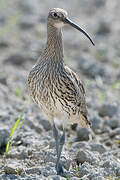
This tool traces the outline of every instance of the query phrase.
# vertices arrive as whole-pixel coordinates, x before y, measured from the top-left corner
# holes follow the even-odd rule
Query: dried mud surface
[[[46,20],[49,9],[55,7],[59,7],[67,10],[70,19],[77,23],[91,35],[96,45],[94,48],[90,43],[82,34],[70,27],[64,27],[63,32],[65,59],[65,63],[78,73],[85,86],[86,92],[86,96],[89,114],[89,118],[92,123],[91,129],[84,129],[78,126],[67,127],[67,141],[62,154],[62,162],[64,165],[65,171],[69,172],[67,179],[75,180],[98,180],[111,179],[116,180],[120,179],[120,40],[119,36],[120,32],[120,25],[119,21],[120,13],[120,2],[109,0],[85,0],[67,1],[63,0],[59,1],[55,0],[49,1],[33,0],[15,0],[11,1],[7,0],[5,1],[0,1],[0,179],[5,180],[13,179],[38,180],[63,180],[67,178],[56,176],[55,165],[56,160],[55,143],[52,134],[52,128],[49,122],[45,116],[40,110],[37,105],[30,100],[27,110],[24,115],[24,124],[21,129],[16,131],[14,135],[12,147],[7,156],[4,155],[6,145],[10,133],[15,122],[23,110],[26,100],[29,94],[27,79],[29,72],[36,61],[45,45],[46,39]],[[61,123],[59,127],[61,130]]]

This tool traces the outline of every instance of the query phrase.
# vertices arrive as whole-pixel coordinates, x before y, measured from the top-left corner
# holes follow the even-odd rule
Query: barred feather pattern
[[[64,66],[63,55],[62,34],[61,29],[58,29],[48,24],[48,37],[46,47],[35,65],[30,72],[28,79],[30,91],[31,95],[33,99],[47,115],[49,119],[53,119],[56,118],[60,119],[64,121],[65,117],[70,124],[77,123],[79,124],[83,127],[89,127],[90,123],[87,118],[87,109],[85,99],[85,91],[83,86],[82,83],[77,75],[69,68],[65,65]]]

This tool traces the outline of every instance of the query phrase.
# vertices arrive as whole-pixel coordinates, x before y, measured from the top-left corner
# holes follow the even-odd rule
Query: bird
[[[88,113],[87,109],[86,100],[85,90],[81,80],[78,75],[65,65],[64,60],[63,46],[62,35],[62,27],[68,25],[76,29],[84,34],[90,41],[94,46],[94,42],[86,32],[76,24],[69,19],[66,11],[60,8],[51,8],[48,14],[47,23],[47,41],[45,47],[42,52],[36,63],[33,67],[28,76],[28,81],[30,92],[30,94],[34,100],[47,116],[53,128],[53,136],[55,140],[56,144],[56,155],[57,153],[56,167],[55,165],[57,175],[66,176],[66,173],[61,162],[61,154],[65,143],[66,129],[68,124],[72,124],[76,123],[85,128],[90,127],[91,123],[88,119]],[[62,124],[63,130],[61,135],[55,122],[55,118],[59,119]]]

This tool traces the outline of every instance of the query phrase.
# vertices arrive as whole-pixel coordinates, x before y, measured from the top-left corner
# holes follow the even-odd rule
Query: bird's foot
[[[62,177],[66,177],[66,173],[64,171],[61,163],[59,162],[56,166],[57,175],[64,176]]]
[[[73,177],[73,173],[69,172],[64,172],[63,168],[61,163],[59,162],[56,166],[57,175],[59,175],[66,178],[69,177]]]

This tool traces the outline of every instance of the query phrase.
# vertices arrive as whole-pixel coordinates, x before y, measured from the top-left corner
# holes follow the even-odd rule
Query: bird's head
[[[67,12],[65,10],[58,8],[54,8],[50,10],[48,17],[48,23],[53,26],[57,28],[60,28],[64,26],[65,24],[65,20],[67,17]]]
[[[68,18],[67,13],[65,10],[58,8],[54,8],[52,9],[51,9],[48,15],[48,24],[55,27],[59,29],[66,25],[69,25],[73,27],[81,32],[90,40],[93,45],[94,45],[94,43],[90,37],[84,30],[74,23]]]

